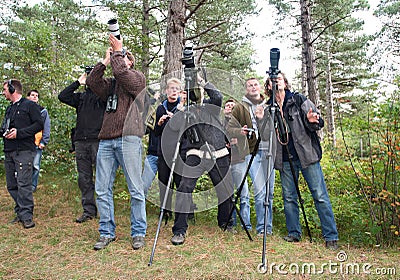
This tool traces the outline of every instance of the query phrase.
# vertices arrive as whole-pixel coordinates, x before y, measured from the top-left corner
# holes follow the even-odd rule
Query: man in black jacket
[[[11,223],[21,222],[25,229],[34,227],[33,216],[34,203],[32,191],[32,167],[35,154],[35,134],[43,129],[43,120],[40,111],[39,106],[35,103],[22,97],[22,85],[20,81],[15,79],[11,79],[3,83],[3,93],[6,99],[12,103],[7,107],[1,130],[3,136],[5,160],[4,162],[6,175],[7,189],[11,196],[15,202],[15,206],[14,210],[17,216]]]
[[[63,90],[58,96],[59,100],[64,103],[75,108],[77,113],[76,124],[74,139],[76,160],[78,175],[78,183],[81,193],[81,201],[83,209],[83,214],[75,220],[78,223],[82,223],[92,219],[97,216],[97,209],[94,195],[95,189],[93,168],[95,167],[97,154],[99,143],[98,137],[102,124],[106,104],[86,86],[84,92],[75,92],[80,86],[85,84],[87,75],[86,71],[80,76],[78,80],[74,82]]]
[[[199,85],[200,96],[193,98],[195,93],[189,93],[189,99],[193,101],[195,99],[196,104],[188,107],[184,113],[179,113],[173,118],[169,122],[171,129],[174,130],[184,127],[186,136],[188,139],[185,165],[182,172],[182,178],[176,194],[175,213],[176,213],[171,241],[173,245],[179,245],[183,244],[185,240],[185,236],[188,226],[188,214],[192,209],[192,193],[196,185],[198,178],[205,172],[207,172],[215,188],[218,200],[218,211],[217,218],[219,227],[224,228],[227,226],[227,230],[231,232],[235,232],[232,219],[229,215],[233,206],[232,198],[233,194],[233,185],[232,178],[229,167],[230,163],[230,155],[226,145],[224,129],[220,120],[220,114],[223,96],[212,83],[206,82],[199,76],[196,81]],[[204,99],[204,91],[210,98]]]

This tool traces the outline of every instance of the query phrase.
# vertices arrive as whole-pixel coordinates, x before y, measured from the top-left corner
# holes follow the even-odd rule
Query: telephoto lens
[[[120,34],[119,25],[117,19],[111,19],[108,21],[109,29],[110,33],[115,36],[119,41],[120,39]]]

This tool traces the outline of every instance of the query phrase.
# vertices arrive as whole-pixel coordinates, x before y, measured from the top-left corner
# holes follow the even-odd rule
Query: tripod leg
[[[310,242],[312,242],[312,238],[311,233],[306,215],[304,205],[304,201],[302,198],[299,188],[298,183],[298,179],[295,172],[294,168],[293,163],[290,157],[289,158],[289,162],[290,168],[293,178],[295,184],[296,190],[298,197],[299,201],[306,227]],[[286,146],[287,151],[289,155],[290,155],[288,146]]]
[[[177,144],[172,162],[172,164],[168,181],[163,201],[161,208],[160,213],[155,239],[153,245],[151,254],[148,266],[151,266],[153,261],[154,256],[157,242],[163,218],[164,210],[167,203],[168,198],[169,194],[169,190],[173,179],[173,175],[177,158],[179,153],[180,141],[178,141]]]
[[[213,161],[214,166],[215,166],[222,183],[226,191],[229,192],[229,190],[225,183],[223,179],[222,173],[217,163],[217,160],[213,154],[208,142],[206,141],[205,140],[205,145],[207,148],[207,150]],[[237,200],[236,200],[233,207],[228,216],[230,218],[231,218],[234,210],[235,209],[244,228],[248,237],[252,241],[251,235],[250,234],[245,224],[243,219],[240,214],[240,213],[237,208]],[[200,136],[204,140],[203,134],[201,130],[199,130]],[[228,226],[228,223],[226,223],[223,229],[225,232]],[[244,181],[242,181],[242,184],[244,184]],[[246,179],[245,177],[244,180]]]
[[[266,259],[265,261],[266,251],[266,247],[267,227],[268,219],[269,215],[272,215],[269,208],[270,204],[269,200],[271,195],[270,190],[272,189],[270,184],[275,182],[270,178],[275,175],[274,174],[273,169],[274,161],[272,153],[272,132],[269,144],[269,151],[267,157],[267,164],[266,168],[267,172],[266,181],[265,187],[266,185],[266,192],[264,205],[265,209],[264,221],[263,242],[262,263],[263,267],[265,267]]]
[[[239,200],[244,185],[247,178],[247,175],[249,171],[255,156],[257,153],[259,145],[261,139],[260,136],[257,140],[254,150],[247,166],[246,171],[244,175],[240,185],[236,192],[236,196],[234,202],[234,207],[231,211],[230,216],[232,216],[234,209],[237,212],[242,225],[246,232],[247,236],[248,236],[250,241],[253,241],[244,221],[240,214],[240,211],[238,211],[237,206],[238,198]],[[224,229],[225,231],[227,227],[227,224]]]

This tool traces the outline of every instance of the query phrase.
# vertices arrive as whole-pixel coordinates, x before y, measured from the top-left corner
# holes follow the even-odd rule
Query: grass
[[[148,225],[145,249],[134,251],[130,244],[129,202],[121,198],[115,200],[117,231],[117,240],[101,251],[93,251],[93,246],[98,238],[98,219],[82,224],[75,223],[74,219],[81,214],[80,197],[76,183],[71,175],[67,178],[45,173],[35,195],[35,204],[34,219],[37,227],[27,230],[22,228],[21,224],[8,224],[13,217],[13,203],[6,189],[3,176],[0,182],[3,186],[0,190],[0,235],[2,239],[0,246],[0,279],[400,279],[399,248],[383,248],[354,246],[344,239],[340,241],[341,258],[346,253],[347,258],[343,263],[337,260],[339,252],[333,252],[324,248],[323,240],[317,236],[312,244],[305,237],[301,242],[293,244],[285,242],[281,238],[286,232],[284,227],[278,226],[274,227],[274,235],[266,239],[266,274],[260,273],[257,267],[262,261],[263,239],[251,231],[253,242],[249,241],[245,232],[240,230],[237,234],[224,233],[217,226],[215,211],[196,213],[196,224],[190,224],[185,244],[181,246],[174,246],[170,244],[172,221],[166,225],[162,224],[152,266],[148,266],[158,222],[158,208],[150,203],[147,205]],[[347,273],[343,267],[351,264],[361,268],[359,273]],[[302,265],[316,265],[315,273],[301,273]],[[374,275],[363,274],[362,265],[371,264],[370,272]],[[335,271],[335,263],[342,263],[342,273]],[[276,219],[282,219],[282,210],[277,209]],[[280,269],[289,275],[280,274],[277,270],[280,263]],[[376,275],[377,269],[388,275]],[[324,274],[317,273],[325,265]],[[293,273],[299,265],[299,273]],[[123,188],[123,184],[119,184],[118,188]],[[272,266],[274,271],[269,271]]]

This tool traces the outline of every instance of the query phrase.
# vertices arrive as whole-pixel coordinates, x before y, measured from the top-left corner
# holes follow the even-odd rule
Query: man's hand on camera
[[[248,133],[248,127],[249,126],[245,125],[241,128],[241,133],[240,131],[241,135],[247,135]]]
[[[8,133],[5,136],[6,139],[16,139],[17,135],[17,129],[15,128],[11,128],[13,129],[10,129]]]
[[[113,51],[122,51],[123,41],[122,36],[120,40],[117,39],[114,35],[110,34],[109,37],[110,46],[111,46]]]
[[[79,81],[80,85],[84,85],[86,81],[87,74],[85,73],[83,73],[78,79],[78,83]]]
[[[159,127],[160,126],[163,125],[164,122],[173,116],[173,113],[171,112],[167,112],[167,114],[165,114],[162,116],[160,118],[158,122]]]

